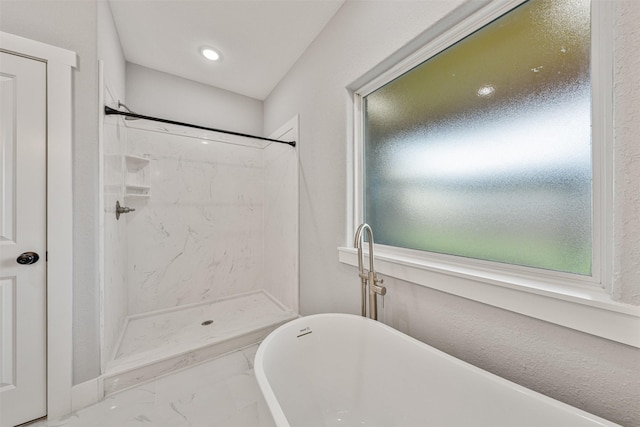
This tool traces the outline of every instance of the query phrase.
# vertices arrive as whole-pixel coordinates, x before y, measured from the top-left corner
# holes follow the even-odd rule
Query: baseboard
[[[72,411],[76,411],[96,403],[104,397],[104,389],[102,376],[93,379],[74,386],[71,388],[71,395]]]

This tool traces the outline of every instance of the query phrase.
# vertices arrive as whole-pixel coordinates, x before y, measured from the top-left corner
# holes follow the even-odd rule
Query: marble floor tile
[[[109,396],[98,403],[58,419],[41,421],[28,425],[30,427],[273,427],[273,421],[258,402],[262,398],[253,371],[253,361],[258,346],[254,345],[248,348],[236,351],[216,359],[172,374]]]

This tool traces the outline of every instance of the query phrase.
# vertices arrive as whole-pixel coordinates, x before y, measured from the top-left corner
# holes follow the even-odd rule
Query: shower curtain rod
[[[142,115],[136,113],[117,110],[105,105],[104,109],[105,115],[120,115],[136,119],[141,119],[176,125],[198,129],[211,131],[233,135],[268,141],[281,143],[291,145],[289,146],[296,147],[296,141],[284,141],[237,132],[212,128],[181,122],[148,116]]]

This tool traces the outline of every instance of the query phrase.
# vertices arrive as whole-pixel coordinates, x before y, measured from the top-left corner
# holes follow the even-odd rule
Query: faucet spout
[[[358,271],[361,282],[362,289],[361,314],[365,318],[367,314],[366,306],[367,296],[367,286],[369,289],[369,317],[377,321],[377,295],[386,295],[386,288],[377,284],[383,281],[378,279],[374,267],[374,242],[372,229],[367,223],[363,223],[357,228],[354,239],[354,247],[357,248],[358,264]],[[362,247],[364,242],[365,233],[367,234],[368,242],[369,264],[369,271],[364,271],[364,256]]]
[[[361,280],[361,316],[366,317],[367,315],[366,310],[368,275],[364,270],[364,259],[362,247],[363,241],[363,235],[365,230],[368,231],[369,235],[372,235],[370,226],[364,222],[357,228],[354,239],[354,247],[357,248],[358,268],[358,274]]]

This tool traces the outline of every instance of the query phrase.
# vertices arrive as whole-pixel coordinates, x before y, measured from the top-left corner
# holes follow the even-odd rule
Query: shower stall
[[[296,317],[298,312],[298,161],[296,148],[286,144],[141,119],[110,115],[103,118],[101,151],[102,163],[102,260],[101,315],[102,369],[105,394],[258,342],[279,325]],[[297,118],[287,123],[273,137],[285,140],[297,140]],[[106,87],[103,101],[116,109],[118,102]]]

